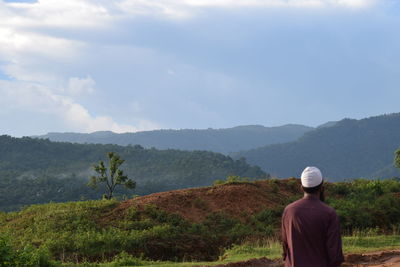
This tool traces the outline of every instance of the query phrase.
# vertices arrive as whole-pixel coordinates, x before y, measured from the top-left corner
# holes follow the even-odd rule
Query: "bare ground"
[[[192,222],[200,222],[206,218],[209,214],[216,212],[222,212],[240,220],[244,221],[253,215],[267,208],[272,208],[281,204],[283,200],[300,192],[300,186],[299,179],[294,181],[295,185],[289,186],[286,180],[277,181],[275,186],[269,181],[257,181],[253,183],[246,183],[228,184],[220,186],[215,186],[176,190],[166,192],[156,193],[128,200],[121,203],[113,210],[103,218],[104,222],[116,220],[129,208],[133,206],[142,211],[147,205],[153,205],[169,213],[175,213]]]
[[[390,251],[381,251],[372,253],[358,254],[352,254],[346,255],[345,259],[345,263],[342,264],[342,267],[400,267],[400,250],[394,250]],[[217,267],[283,267],[284,265],[281,260],[272,260],[265,258],[261,258],[257,259],[252,259],[247,261],[231,263],[227,264],[217,265]]]

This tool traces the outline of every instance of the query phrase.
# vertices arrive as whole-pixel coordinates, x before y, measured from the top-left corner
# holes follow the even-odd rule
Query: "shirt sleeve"
[[[342,249],[342,244],[340,232],[340,226],[339,219],[335,211],[334,213],[334,210],[331,216],[327,233],[327,250],[329,261],[329,266],[331,267],[335,267],[340,266],[340,264],[345,261],[344,260]]]
[[[285,261],[287,254],[288,249],[287,240],[286,231],[284,222],[285,218],[285,211],[282,216],[281,228],[281,232],[282,250],[282,257],[284,261]]]

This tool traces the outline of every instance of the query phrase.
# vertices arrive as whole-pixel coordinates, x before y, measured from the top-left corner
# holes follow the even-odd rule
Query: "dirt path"
[[[342,264],[342,267],[400,267],[400,250],[392,250],[390,251],[381,251],[372,253],[358,254],[352,254],[346,255],[344,264]],[[281,260],[272,260],[265,258],[261,258],[257,259],[252,259],[247,261],[225,264],[221,265],[217,265],[217,267],[283,267],[283,264]]]
[[[394,250],[390,251],[383,251],[371,253],[361,254],[352,254],[346,255],[346,261],[343,265],[343,267],[354,267],[358,266],[379,267],[400,267],[400,250]]]

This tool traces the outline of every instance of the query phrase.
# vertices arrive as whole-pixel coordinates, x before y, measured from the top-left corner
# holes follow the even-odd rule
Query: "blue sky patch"
[[[12,80],[12,78],[3,72],[2,72],[0,68],[0,80]]]

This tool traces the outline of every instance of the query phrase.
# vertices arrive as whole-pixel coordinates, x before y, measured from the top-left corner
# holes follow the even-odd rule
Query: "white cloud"
[[[295,8],[336,7],[353,7],[360,8],[370,6],[376,2],[376,0],[123,0],[116,5],[123,11],[132,14],[139,14],[144,15],[148,14],[159,15],[164,15],[171,18],[189,18],[196,12],[196,8],[207,8],[211,7],[226,8],[230,9],[234,8],[251,7],[278,8]]]
[[[95,82],[90,76],[85,77],[87,78],[83,78],[73,77],[69,79],[67,88],[67,92],[74,96],[78,96],[88,94],[90,94],[94,92]]]
[[[38,84],[18,82],[0,81],[0,93],[2,97],[0,101],[2,108],[40,114],[49,114],[54,115],[61,120],[67,126],[72,130],[82,132],[91,132],[95,131],[108,130],[120,133],[123,132],[132,132],[159,128],[157,124],[141,118],[138,119],[137,126],[117,123],[114,119],[109,116],[92,116],[86,108],[79,104],[69,97],[55,93],[50,89]]]
[[[341,6],[352,7],[356,8],[363,7],[367,7],[372,5],[376,3],[378,1],[374,0],[332,0],[333,4],[335,4]]]
[[[170,19],[189,19],[212,8],[220,10],[248,7],[256,9],[263,8],[336,8],[351,9],[365,8],[375,4],[378,0],[110,0],[69,0],[65,1],[41,0],[35,3],[6,3],[0,0],[0,56],[1,70],[15,81],[0,82],[0,101],[3,109],[13,109],[40,114],[53,114],[72,130],[87,132],[99,130],[112,130],[118,132],[146,130],[160,128],[157,124],[142,118],[137,118],[132,125],[116,122],[115,115],[99,115],[81,104],[84,96],[90,94],[92,98],[100,99],[98,95],[93,93],[96,86],[104,98],[114,96],[112,90],[129,87],[133,90],[151,91],[157,96],[164,84],[153,82],[162,78],[153,73],[162,73],[169,77],[164,81],[173,85],[175,92],[171,92],[171,100],[180,87],[186,89],[178,95],[185,95],[181,102],[195,98],[190,105],[201,114],[204,110],[204,105],[198,103],[200,98],[206,104],[210,96],[218,93],[220,97],[231,96],[235,81],[228,76],[206,74],[210,71],[198,67],[185,71],[171,64],[180,60],[151,48],[132,46],[129,42],[145,45],[146,41],[136,40],[135,32],[130,36],[119,36],[113,31],[117,26],[126,27],[125,19],[132,23],[131,19],[137,16],[163,17]],[[142,115],[152,109],[154,113],[159,112],[158,107],[168,102],[162,96],[159,105],[152,106],[147,102],[156,103],[153,96],[131,93],[141,101],[132,103],[130,112]],[[97,31],[103,40],[110,38],[116,48],[105,47],[97,42],[92,31]],[[102,74],[111,76],[103,79],[103,84],[96,84],[92,77],[97,78]],[[113,87],[114,79],[116,75],[134,77],[130,79],[114,81],[118,86]],[[104,61],[113,65],[96,76],[96,69],[104,68]],[[120,94],[122,106],[133,99],[124,99],[130,94]],[[111,103],[107,110],[122,108]],[[205,117],[212,118],[216,116],[211,110]],[[199,84],[203,85],[203,91],[193,89]],[[197,64],[192,62],[178,62],[184,65]],[[153,74],[149,80],[144,73]],[[103,85],[108,80],[112,80],[109,84]],[[124,38],[130,39],[126,45]],[[117,57],[119,61],[111,61]],[[169,38],[167,33],[163,38]],[[207,73],[202,76],[197,73]],[[139,80],[145,80],[141,85]],[[216,87],[218,92],[212,92]],[[157,56],[148,55],[153,53]]]
[[[58,74],[52,69],[45,65],[53,62],[57,64],[70,62],[76,59],[79,53],[85,46],[82,42],[49,36],[43,34],[25,31],[7,26],[2,26],[0,21],[0,59],[3,63],[2,69],[8,75],[18,80],[27,81],[43,82],[48,81],[53,81],[60,78]]]
[[[346,6],[364,6],[372,4],[375,0],[184,0],[185,4],[189,5],[198,6],[219,6],[224,7],[247,6],[253,6],[276,7],[307,7],[339,5]]]
[[[8,13],[12,13],[13,17],[12,20],[4,21],[1,24],[7,24],[19,27],[29,27],[27,28],[49,26],[51,27],[74,28],[94,27],[105,26],[111,18],[108,7],[103,0],[103,4],[99,1],[71,0],[66,1],[40,0],[38,2],[32,3],[3,3],[7,9]]]
[[[209,0],[185,0],[187,5],[196,6],[207,6],[230,7],[286,7],[284,6],[291,7],[308,7],[319,6],[324,4],[322,0],[215,0],[217,1]]]
[[[183,1],[171,0],[166,0],[162,1],[158,0],[124,0],[116,2],[116,6],[123,12],[127,14],[134,15],[146,15],[163,16],[174,19],[188,18],[191,17],[191,13],[188,9],[189,5]]]

